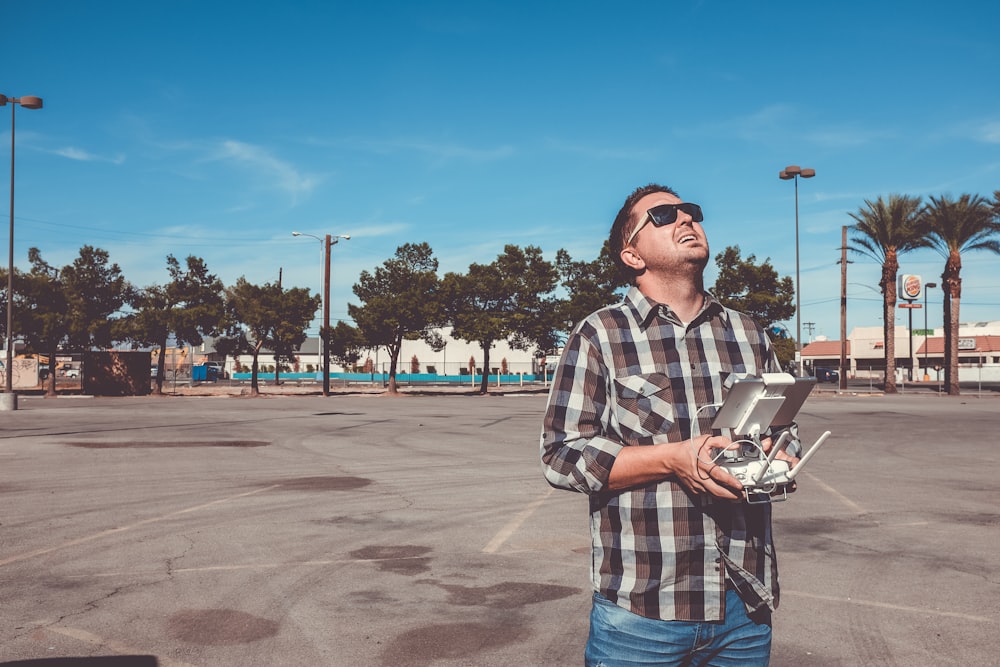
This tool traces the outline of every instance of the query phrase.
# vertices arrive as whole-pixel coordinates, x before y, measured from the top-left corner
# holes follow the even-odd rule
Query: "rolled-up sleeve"
[[[599,348],[588,335],[594,330],[584,325],[569,338],[555,373],[544,419],[541,440],[541,457],[544,475],[549,483],[554,487],[592,494],[599,492],[606,487],[611,468],[623,444],[607,431],[607,425],[612,423],[609,371]]]

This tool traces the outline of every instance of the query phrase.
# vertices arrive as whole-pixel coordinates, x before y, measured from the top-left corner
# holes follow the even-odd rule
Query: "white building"
[[[484,353],[479,344],[450,338],[451,327],[439,330],[447,344],[441,351],[435,351],[423,340],[404,340],[401,347],[396,373],[412,373],[450,375],[468,375],[471,367],[477,375],[483,373]],[[535,357],[533,349],[525,350],[515,350],[505,341],[499,341],[490,348],[489,373],[494,373],[496,368],[508,374],[532,374],[540,371],[540,364],[545,361],[551,370],[557,360],[553,358],[543,359]],[[296,352],[295,361],[291,364],[292,372],[317,372],[323,366],[318,337],[309,337]],[[252,361],[250,355],[241,355],[224,359],[214,352],[214,348],[210,340],[192,350],[195,362],[223,360],[227,372],[232,373],[238,363],[241,367],[248,367]],[[389,354],[384,347],[372,350],[364,350],[357,364],[365,372],[388,373],[390,364]],[[260,365],[274,365],[273,353],[265,350],[260,353],[258,360]],[[348,372],[353,369],[345,369],[331,359],[331,373]]]

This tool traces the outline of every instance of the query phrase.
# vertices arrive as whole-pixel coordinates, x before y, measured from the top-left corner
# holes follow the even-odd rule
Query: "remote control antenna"
[[[774,445],[769,455],[766,460],[766,465],[762,466],[758,473],[754,476],[753,481],[754,485],[759,484],[775,459],[778,453],[785,448],[786,442],[790,440],[790,434],[787,429],[781,433],[778,440]]]
[[[789,481],[793,480],[799,471],[804,465],[815,453],[831,434],[831,431],[825,431],[810,449],[799,461],[795,468],[789,471],[786,476]]]

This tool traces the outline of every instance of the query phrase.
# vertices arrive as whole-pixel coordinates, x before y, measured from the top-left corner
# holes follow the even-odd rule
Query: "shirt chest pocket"
[[[613,381],[617,397],[615,411],[621,434],[626,441],[644,440],[648,442],[651,437],[665,434],[673,428],[675,420],[670,378],[661,372],[617,378]],[[666,438],[656,438],[656,442],[663,442]]]

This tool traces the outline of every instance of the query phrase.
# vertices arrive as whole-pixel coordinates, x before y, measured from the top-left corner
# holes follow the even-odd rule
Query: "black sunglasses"
[[[693,222],[702,222],[704,218],[701,207],[699,205],[691,203],[681,203],[679,204],[664,204],[656,206],[648,210],[647,214],[631,233],[626,243],[626,246],[630,244],[641,228],[645,225],[647,221],[651,221],[656,227],[661,227],[676,222],[678,210],[690,216]]]

